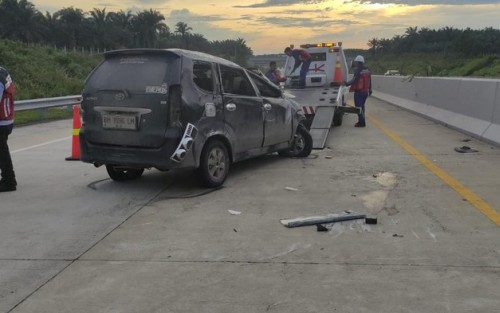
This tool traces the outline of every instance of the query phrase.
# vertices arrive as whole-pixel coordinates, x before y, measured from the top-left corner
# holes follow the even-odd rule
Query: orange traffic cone
[[[73,108],[73,122],[72,143],[72,155],[70,156],[65,159],[69,161],[74,160],[80,160],[79,134],[81,126],[81,123],[79,107],[78,105],[74,105]]]
[[[340,59],[339,53],[337,53],[336,62],[334,72],[333,82],[330,84],[333,86],[339,86],[342,84],[343,80],[343,76],[340,62],[339,57]]]

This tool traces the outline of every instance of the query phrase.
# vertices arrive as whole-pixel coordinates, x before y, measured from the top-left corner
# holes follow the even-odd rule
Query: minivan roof
[[[138,55],[157,54],[174,55],[200,61],[212,62],[234,67],[241,67],[235,63],[219,57],[204,53],[195,51],[180,49],[149,49],[140,48],[136,49],[125,49],[108,51],[104,53],[105,59],[112,57],[123,55]]]

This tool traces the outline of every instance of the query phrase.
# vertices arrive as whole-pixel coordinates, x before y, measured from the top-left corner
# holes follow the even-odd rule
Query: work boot
[[[16,178],[2,178],[0,181],[0,192],[2,192],[15,191],[17,188],[16,189],[17,183],[15,179]]]
[[[364,127],[367,125],[365,123],[361,123],[359,122],[354,125],[356,127]]]

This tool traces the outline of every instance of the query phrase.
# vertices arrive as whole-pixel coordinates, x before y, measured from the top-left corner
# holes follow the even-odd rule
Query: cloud
[[[141,6],[147,5],[145,6],[151,5],[164,4],[165,2],[169,2],[169,0],[134,0],[136,1],[131,1],[132,3],[137,4]]]
[[[117,5],[109,2],[101,2],[99,3],[95,3],[95,7],[98,8],[107,8],[109,7],[114,8],[112,7],[117,7]]]
[[[335,20],[322,19],[306,18],[288,18],[270,17],[265,16],[256,19],[259,23],[263,23],[270,24],[281,27],[285,27],[314,28],[323,28],[332,26],[337,25],[350,25],[357,24],[357,22],[350,20],[345,19]]]
[[[473,5],[496,4],[500,4],[500,0],[351,0],[349,1],[345,1],[345,3],[376,4],[374,3],[381,4],[400,4],[412,6],[425,5]]]
[[[257,8],[270,7],[287,6],[297,4],[317,4],[322,3],[328,1],[326,0],[266,0],[265,2],[248,5],[237,5],[232,7],[239,8]]]
[[[177,22],[184,22],[194,29],[191,32],[203,35],[206,39],[211,41],[216,40],[243,38],[247,41],[258,37],[260,32],[254,32],[246,30],[242,31],[236,30],[232,26],[224,27],[217,26],[216,23],[220,22],[239,21],[241,18],[230,18],[225,15],[211,14],[213,15],[201,15],[192,13],[189,9],[183,8],[184,9],[172,10],[166,18],[166,22],[173,31]],[[252,16],[247,16],[247,20],[252,20]]]
[[[209,22],[220,21],[231,20],[231,18],[227,18],[226,16],[218,15],[200,15],[194,14],[189,11],[189,9],[184,8],[182,9],[176,10],[172,10],[170,13],[170,18],[184,22],[188,24],[192,23]]]

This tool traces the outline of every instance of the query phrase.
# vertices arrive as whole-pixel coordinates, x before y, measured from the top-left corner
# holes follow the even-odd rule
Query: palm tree
[[[372,55],[375,55],[379,46],[379,39],[377,38],[373,38],[368,41],[368,45],[370,48],[369,50],[371,51]]]
[[[246,44],[245,40],[241,38],[236,39],[238,40],[231,40],[215,41],[211,42],[211,53],[226,59],[231,60],[238,64],[242,66],[246,66],[247,64],[248,58],[252,56],[253,52]]]
[[[89,12],[90,16],[89,21],[91,25],[94,45],[101,49],[105,49],[107,45],[108,41],[106,37],[108,33],[108,15],[105,8],[103,9],[94,8],[93,10]]]
[[[189,36],[191,35],[190,32],[193,29],[187,25],[187,24],[183,22],[179,22],[176,24],[176,28],[175,33],[180,35],[184,44],[184,48],[188,49],[189,47]]]
[[[64,8],[54,13],[53,17],[55,18],[60,28],[66,36],[63,38],[65,43],[69,43],[71,47],[75,48],[79,46],[81,40],[81,36],[84,31],[84,24],[85,16],[84,12],[80,9],[76,9],[72,7]]]
[[[395,35],[391,40],[392,44],[392,52],[398,53],[400,52],[404,52],[403,41],[403,36],[399,35]]]
[[[28,42],[38,42],[43,40],[43,21],[44,17],[42,13],[37,10],[34,5],[26,0],[2,0],[0,3],[0,37],[8,38]]]
[[[167,27],[163,21],[165,20],[164,16],[159,12],[155,10],[151,9],[149,11],[145,10],[139,13],[132,21],[132,27],[137,41],[136,44],[145,47],[156,47],[159,33],[164,31]]]
[[[109,40],[114,42],[111,44],[114,48],[119,47],[123,48],[126,47],[131,47],[133,40],[132,19],[133,21],[134,17],[130,10],[126,11],[121,10],[117,12],[112,12],[108,13],[108,20],[111,28],[107,31],[110,33]]]
[[[46,12],[44,16],[42,24],[43,24],[44,38],[45,43],[50,43],[54,44],[56,43],[57,33],[57,22],[53,15],[50,14],[50,12]]]
[[[418,37],[418,28],[417,26],[415,27],[411,27],[407,28],[404,35],[403,34],[404,40],[403,38],[405,52],[411,52],[416,43],[416,41]]]
[[[195,51],[208,52],[210,48],[210,44],[209,42],[203,35],[195,33],[190,35],[189,38],[190,49]]]

